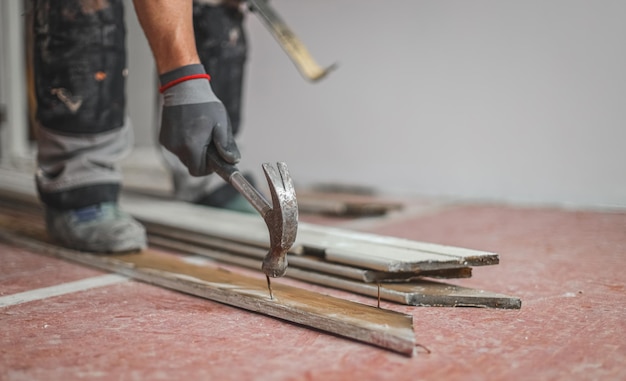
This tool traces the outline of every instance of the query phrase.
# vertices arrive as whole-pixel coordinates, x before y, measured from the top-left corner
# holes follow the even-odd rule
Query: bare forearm
[[[181,66],[200,62],[196,49],[193,29],[192,12],[192,0],[133,0],[137,16],[147,38],[156,62],[158,73],[161,74]]]

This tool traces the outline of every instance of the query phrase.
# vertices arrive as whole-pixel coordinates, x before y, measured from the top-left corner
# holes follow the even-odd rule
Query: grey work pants
[[[42,202],[50,207],[63,210],[73,209],[117,199],[122,178],[118,163],[133,146],[132,129],[126,117],[126,33],[123,0],[111,0],[104,2],[84,0],[33,0],[34,68],[35,93],[37,102],[36,114],[39,125],[36,134],[38,145],[36,183]],[[237,8],[211,5],[199,1],[194,3],[193,13],[196,42],[201,61],[212,78],[211,85],[215,93],[225,103],[235,134],[239,130],[244,64],[248,50],[242,25],[243,15]],[[190,201],[200,198],[209,190],[209,177],[193,178],[176,157],[168,153],[165,158],[171,169],[177,198]]]

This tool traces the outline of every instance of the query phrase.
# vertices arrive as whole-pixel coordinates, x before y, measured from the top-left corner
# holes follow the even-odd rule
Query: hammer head
[[[285,275],[287,267],[287,260],[286,255],[288,251],[292,246],[296,238],[298,225],[298,208],[294,186],[287,167],[285,163],[278,162],[275,168],[268,163],[262,165],[267,180],[269,185],[272,203],[272,208],[264,213],[263,217],[268,228],[270,239],[270,249],[263,261],[262,266],[263,272],[269,277],[281,277]]]

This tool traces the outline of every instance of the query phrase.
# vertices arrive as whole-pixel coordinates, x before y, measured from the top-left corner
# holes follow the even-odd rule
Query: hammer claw
[[[276,168],[268,163],[264,163],[262,167],[269,185],[269,188],[272,201],[272,210],[280,209],[282,211],[291,211],[294,207],[291,203],[296,203],[295,194],[295,188],[291,177],[285,163],[278,162]],[[295,207],[297,214],[297,203]]]
[[[211,145],[207,151],[207,164],[216,173],[235,188],[262,216],[268,228],[270,241],[270,248],[262,264],[262,270],[269,277],[281,277],[286,273],[287,265],[286,254],[296,240],[298,223],[298,208],[294,185],[285,163],[278,162],[276,168],[267,162],[262,165],[268,183],[271,196],[272,204],[270,205],[263,195],[250,184],[234,165],[225,162],[219,155],[216,149]]]
[[[283,276],[286,271],[287,265],[286,253],[290,249],[294,242],[296,237],[297,231],[298,209],[294,184],[285,163],[280,162],[274,167],[268,163],[262,165],[269,186],[272,202],[272,207],[263,216],[270,233],[270,251],[263,261],[262,268],[266,275],[274,277],[278,277]]]

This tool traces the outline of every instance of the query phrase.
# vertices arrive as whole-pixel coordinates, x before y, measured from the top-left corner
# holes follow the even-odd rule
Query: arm
[[[192,0],[134,0],[136,14],[147,38],[156,62],[158,73],[162,74],[182,66],[200,63],[196,48],[193,28],[192,13]]]
[[[147,38],[155,59],[160,78],[163,101],[159,142],[167,149],[176,155],[194,176],[203,176],[211,173],[211,168],[207,164],[207,149],[213,143],[221,157],[227,162],[233,164],[239,161],[240,154],[233,137],[231,125],[225,107],[212,91],[209,81],[211,77],[206,74],[198,56],[194,35],[191,0],[133,0],[137,16]]]

